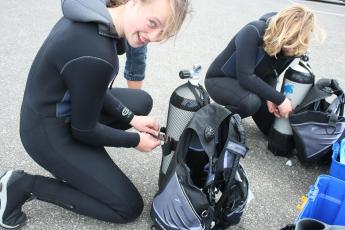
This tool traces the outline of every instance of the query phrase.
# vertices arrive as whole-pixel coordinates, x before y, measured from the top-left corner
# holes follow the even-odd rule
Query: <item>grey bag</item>
[[[323,157],[331,154],[331,146],[340,138],[344,135],[345,125],[345,119],[343,116],[345,99],[343,91],[336,80],[332,79],[320,79],[308,93],[300,105],[297,106],[293,114],[289,118],[297,151],[298,158],[303,162],[315,161]],[[330,104],[326,99],[330,98],[331,96],[336,96]]]

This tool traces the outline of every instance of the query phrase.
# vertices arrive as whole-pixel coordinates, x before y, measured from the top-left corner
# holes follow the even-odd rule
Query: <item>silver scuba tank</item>
[[[300,104],[308,92],[314,84],[315,78],[308,63],[307,64],[308,58],[307,56],[303,56],[297,65],[288,68],[285,73],[281,90],[288,99],[290,99],[293,107],[293,109]],[[288,118],[275,118],[274,122],[269,134],[268,139],[268,149],[272,151],[273,154],[280,156],[290,156],[295,146],[293,139],[292,130]]]
[[[176,148],[177,142],[183,131],[191,119],[195,112],[204,106],[210,103],[210,99],[208,94],[204,88],[199,84],[200,73],[201,69],[201,65],[194,65],[192,70],[181,70],[179,73],[179,77],[182,79],[188,79],[188,82],[183,84],[175,89],[170,97],[168,113],[167,117],[166,130],[160,130],[166,133],[165,143],[162,146],[162,159],[159,177],[159,184],[160,184],[167,171]]]

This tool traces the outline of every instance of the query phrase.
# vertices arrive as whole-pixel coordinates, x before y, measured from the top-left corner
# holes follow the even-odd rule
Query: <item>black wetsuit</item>
[[[267,134],[273,120],[274,116],[268,112],[266,102],[268,100],[280,105],[286,97],[275,89],[278,77],[293,60],[291,57],[285,57],[281,52],[275,57],[270,56],[263,50],[263,36],[267,27],[267,20],[275,13],[270,13],[265,15],[259,20],[251,22],[242,28],[230,42],[226,48],[218,55],[209,68],[206,75],[205,84],[207,90],[213,100],[220,104],[225,105],[233,112],[238,113],[242,118],[253,116],[254,120],[262,131]]]
[[[129,123],[134,114],[141,115],[147,115],[152,107],[152,98],[142,90],[116,89],[108,90],[108,86],[112,79],[118,72],[118,60],[117,56],[119,44],[123,42],[115,34],[108,31],[96,23],[74,22],[63,17],[54,27],[38,53],[32,65],[28,78],[21,111],[20,131],[22,143],[29,154],[37,163],[53,174],[55,178],[27,175],[25,183],[31,185],[25,189],[41,200],[57,204],[78,213],[102,220],[119,223],[129,222],[139,216],[143,208],[143,201],[137,189],[112,160],[103,146],[128,147],[135,147],[139,142],[139,134],[122,130],[130,127]]]

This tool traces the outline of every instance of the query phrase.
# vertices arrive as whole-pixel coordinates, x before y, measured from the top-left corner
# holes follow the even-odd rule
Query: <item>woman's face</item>
[[[128,3],[127,10],[124,17],[123,24],[123,30],[129,44],[133,47],[139,47],[147,43],[152,42],[158,42],[163,40],[165,38],[161,35],[172,14],[171,9],[169,4],[169,0],[150,0],[146,3],[144,3],[140,0],[130,0]]]
[[[295,48],[287,47],[283,47],[282,50],[285,56],[294,56],[296,52],[296,49]]]

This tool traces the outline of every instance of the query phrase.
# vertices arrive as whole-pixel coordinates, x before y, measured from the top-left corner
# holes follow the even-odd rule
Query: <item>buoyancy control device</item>
[[[160,184],[167,171],[169,165],[176,148],[177,143],[183,131],[191,119],[195,112],[204,106],[210,103],[210,99],[208,94],[201,84],[199,84],[199,81],[201,69],[201,65],[194,65],[192,70],[181,70],[179,73],[179,77],[182,79],[188,79],[187,83],[185,83],[175,89],[170,97],[166,128],[160,129],[166,135],[165,142],[162,146],[162,159],[160,171],[159,176],[159,184]]]
[[[240,163],[240,159],[244,157],[248,151],[245,141],[245,135],[240,116],[232,113],[224,107],[215,103],[212,103],[201,108],[195,113],[182,133],[178,142],[177,147],[166,174],[161,183],[160,187],[153,200],[150,213],[155,229],[163,230],[167,229],[172,230],[192,229],[197,230],[215,230],[226,229],[230,226],[238,224],[250,198],[249,184],[244,170]]]
[[[285,72],[281,90],[288,99],[290,99],[293,107],[293,109],[300,104],[306,95],[312,87],[314,85],[315,77],[308,63],[308,56],[304,55],[301,58],[298,64],[292,67],[289,67]],[[292,155],[292,151],[295,147],[292,130],[288,118],[276,118],[270,131],[268,138],[268,149],[274,154],[280,156],[288,156]]]

